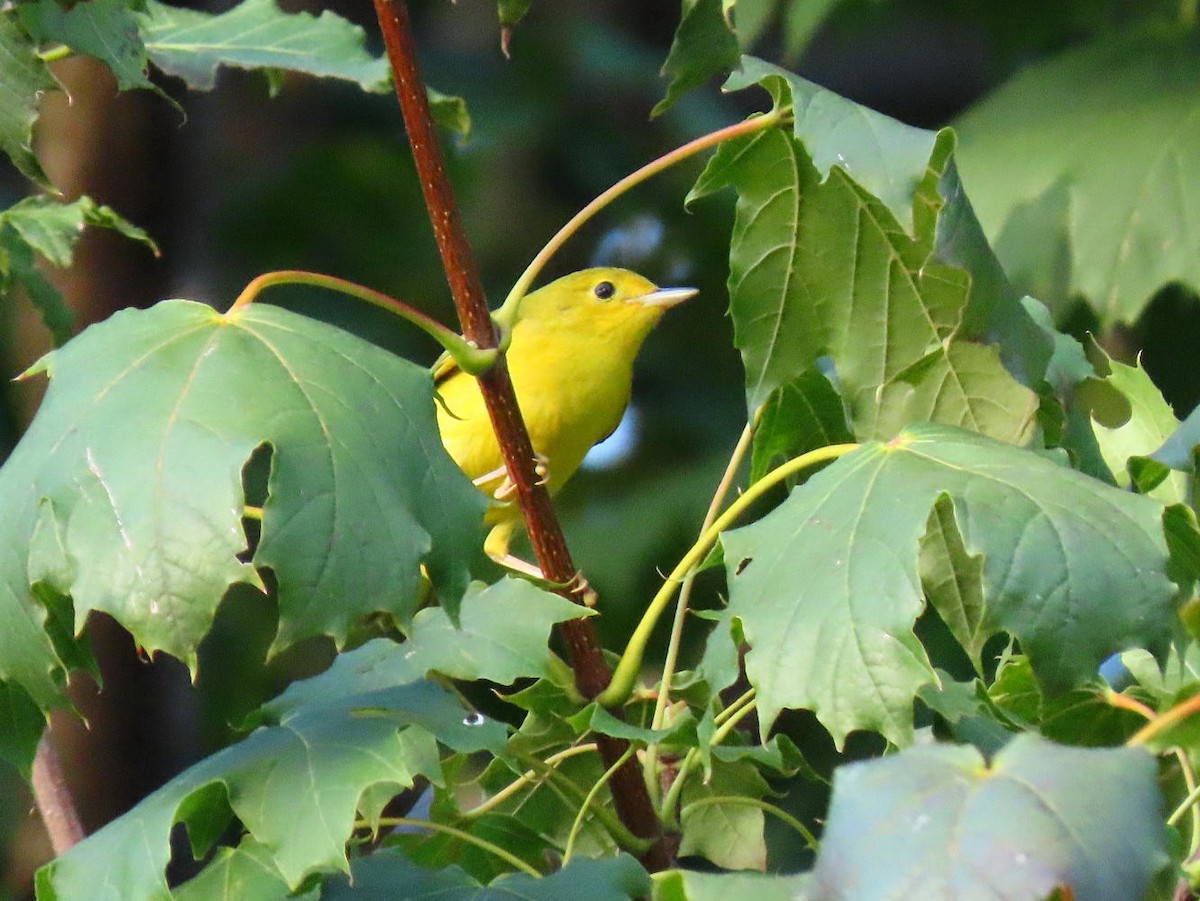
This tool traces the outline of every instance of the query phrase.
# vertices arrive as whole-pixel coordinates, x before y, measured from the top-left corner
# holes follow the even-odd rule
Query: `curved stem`
[[[714,717],[714,724],[721,727],[732,718],[740,719],[743,714],[742,708],[754,702],[756,698],[756,688],[750,688]],[[717,734],[722,738],[728,733],[728,729],[714,733],[714,742],[719,741]]]
[[[68,58],[74,54],[69,46],[65,45],[59,45],[37,53],[38,59],[45,63],[51,63]]]
[[[514,284],[505,300],[493,317],[508,328],[515,323],[520,302],[542,269],[555,252],[591,218],[623,193],[658,173],[696,154],[725,141],[771,127],[782,121],[790,113],[787,109],[779,108],[697,138],[656,159],[621,179],[599,195],[577,213],[557,232],[537,254]]]
[[[692,748],[686,755],[664,800],[660,812],[661,819],[668,823],[676,822],[675,810],[678,805],[680,794],[688,776],[700,758],[699,748]],[[714,733],[710,746],[719,745],[738,722],[756,708],[753,698],[746,700],[749,692],[722,713],[727,717],[725,721]],[[733,713],[733,707],[739,707],[737,711]]]
[[[804,840],[810,849],[816,850],[819,843],[811,831],[799,820],[777,806],[753,797],[736,796],[715,796],[699,799],[683,807],[681,811],[681,819],[700,807],[716,804],[749,806],[758,808],[776,817],[794,829]]]
[[[1200,788],[1196,783],[1195,777],[1187,761],[1186,753],[1181,750],[1175,754],[1180,763],[1188,790],[1188,794],[1167,819],[1167,824],[1173,826],[1190,810],[1195,813],[1196,802],[1200,799]],[[1193,846],[1191,850],[1195,850],[1196,835],[1193,828]]]
[[[597,821],[608,833],[618,846],[635,854],[642,854],[653,844],[654,840],[637,836],[607,809],[603,807],[597,807],[593,812]],[[534,759],[529,761],[532,768],[541,772],[547,782],[564,794],[572,795],[581,806],[586,800],[587,796],[575,782],[539,760]]]
[[[539,780],[537,771],[529,769],[511,783],[477,806],[460,814],[463,819],[474,819],[494,809],[532,783],[544,781],[546,776]],[[598,747],[594,742],[568,748],[549,757],[543,762],[546,767],[554,767],[561,761],[580,754],[598,751]]]
[[[681,586],[667,649],[651,724],[653,730],[661,730],[670,698],[671,690],[688,611],[691,592],[697,573],[693,570],[688,572]],[[748,448],[753,434],[753,422],[748,422],[736,445],[704,517],[700,530],[701,535],[712,525],[736,476],[737,471]],[[653,796],[657,796],[657,772],[658,744],[650,744],[647,749],[643,770],[648,788]]]
[[[650,636],[659,618],[669,603],[676,587],[692,568],[701,562],[721,533],[765,493],[791,475],[813,466],[839,457],[857,448],[858,444],[849,443],[829,446],[808,452],[779,466],[749,488],[714,521],[687,553],[666,579],[662,587],[647,607],[626,648],[607,688],[595,698],[604,707],[614,707],[623,704],[632,692]]]
[[[1125,743],[1129,746],[1135,746],[1144,745],[1166,730],[1192,715],[1200,711],[1200,694],[1196,694],[1158,716],[1143,727]]]
[[[1131,697],[1122,693],[1107,689],[1103,695],[1105,702],[1111,706],[1133,712],[1147,720],[1152,720],[1155,715],[1153,709]]]
[[[270,287],[282,285],[303,285],[323,288],[359,299],[393,314],[418,327],[447,350],[464,371],[476,375],[488,369],[496,359],[496,349],[481,349],[422,312],[383,293],[341,278],[300,270],[281,270],[262,274],[249,282],[224,315],[229,318],[237,311],[253,302],[262,291]]]
[[[635,748],[631,744],[618,759],[605,771],[588,792],[581,805],[569,832],[563,855],[563,867],[568,864],[573,853],[574,848],[585,817],[600,790],[607,785],[611,778],[632,755]]]
[[[427,820],[398,817],[385,817],[379,819],[377,825],[390,827],[399,826],[413,826],[448,835],[473,845],[503,860],[511,866],[535,878],[541,878],[542,874],[532,866],[498,845],[448,825]],[[355,822],[356,828],[365,828],[372,825],[364,820]]]

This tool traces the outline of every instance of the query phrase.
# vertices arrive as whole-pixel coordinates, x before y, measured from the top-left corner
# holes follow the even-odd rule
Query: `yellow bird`
[[[633,362],[648,334],[667,309],[696,295],[695,288],[660,288],[634,272],[614,268],[591,268],[562,277],[523,298],[506,357],[515,393],[538,460],[538,471],[552,494],[572,476],[591,447],[610,434],[619,423],[631,396]],[[439,400],[438,422],[442,440],[452,459],[496,503],[486,516],[493,528],[485,543],[487,554],[504,565],[540,577],[539,569],[508,554],[509,543],[522,518],[511,498],[512,490],[476,379],[447,359],[434,369]]]

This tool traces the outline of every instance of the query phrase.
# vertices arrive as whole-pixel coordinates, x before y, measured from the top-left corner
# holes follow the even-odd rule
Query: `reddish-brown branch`
[[[85,833],[68,789],[57,752],[47,731],[42,737],[37,747],[32,769],[31,784],[36,806],[42,819],[56,856],[62,854],[84,839]]]
[[[498,344],[473,256],[457,210],[417,62],[415,44],[404,0],[373,0],[392,69],[394,81],[429,216],[465,337],[483,349]],[[520,414],[503,357],[499,363],[480,377],[480,386],[525,523],[534,554],[547,580],[565,585],[572,582],[577,574],[547,492],[536,474],[532,444]],[[561,630],[580,692],[592,698],[606,688],[611,675],[593,624],[587,619],[562,623]],[[615,773],[610,786],[622,822],[636,835],[647,838],[660,837],[660,826],[636,762],[632,757]],[[653,870],[670,867],[673,856],[666,842],[659,840],[643,860]],[[602,736],[598,743],[606,766],[612,766],[626,750],[627,743]],[[568,588],[561,590],[565,597],[578,601]]]

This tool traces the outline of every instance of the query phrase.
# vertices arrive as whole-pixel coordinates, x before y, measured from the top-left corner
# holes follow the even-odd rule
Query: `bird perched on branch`
[[[520,305],[506,358],[515,393],[537,457],[538,473],[552,495],[572,476],[590,448],[615,430],[631,397],[633,362],[648,334],[667,309],[696,295],[694,288],[658,288],[644,277],[622,268],[591,268],[567,275],[526,296]],[[486,517],[493,527],[484,545],[489,556],[504,565],[540,578],[538,568],[509,554],[509,544],[522,520],[477,381],[448,358],[435,367],[435,382],[439,397],[438,422],[444,446],[461,469],[496,502]]]

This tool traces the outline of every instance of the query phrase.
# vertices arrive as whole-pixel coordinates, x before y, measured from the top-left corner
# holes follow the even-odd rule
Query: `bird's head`
[[[692,288],[660,288],[635,272],[617,268],[590,268],[564,276],[528,295],[521,304],[518,322],[544,326],[598,340],[626,339],[640,342],[667,309],[692,297],[698,292]]]

